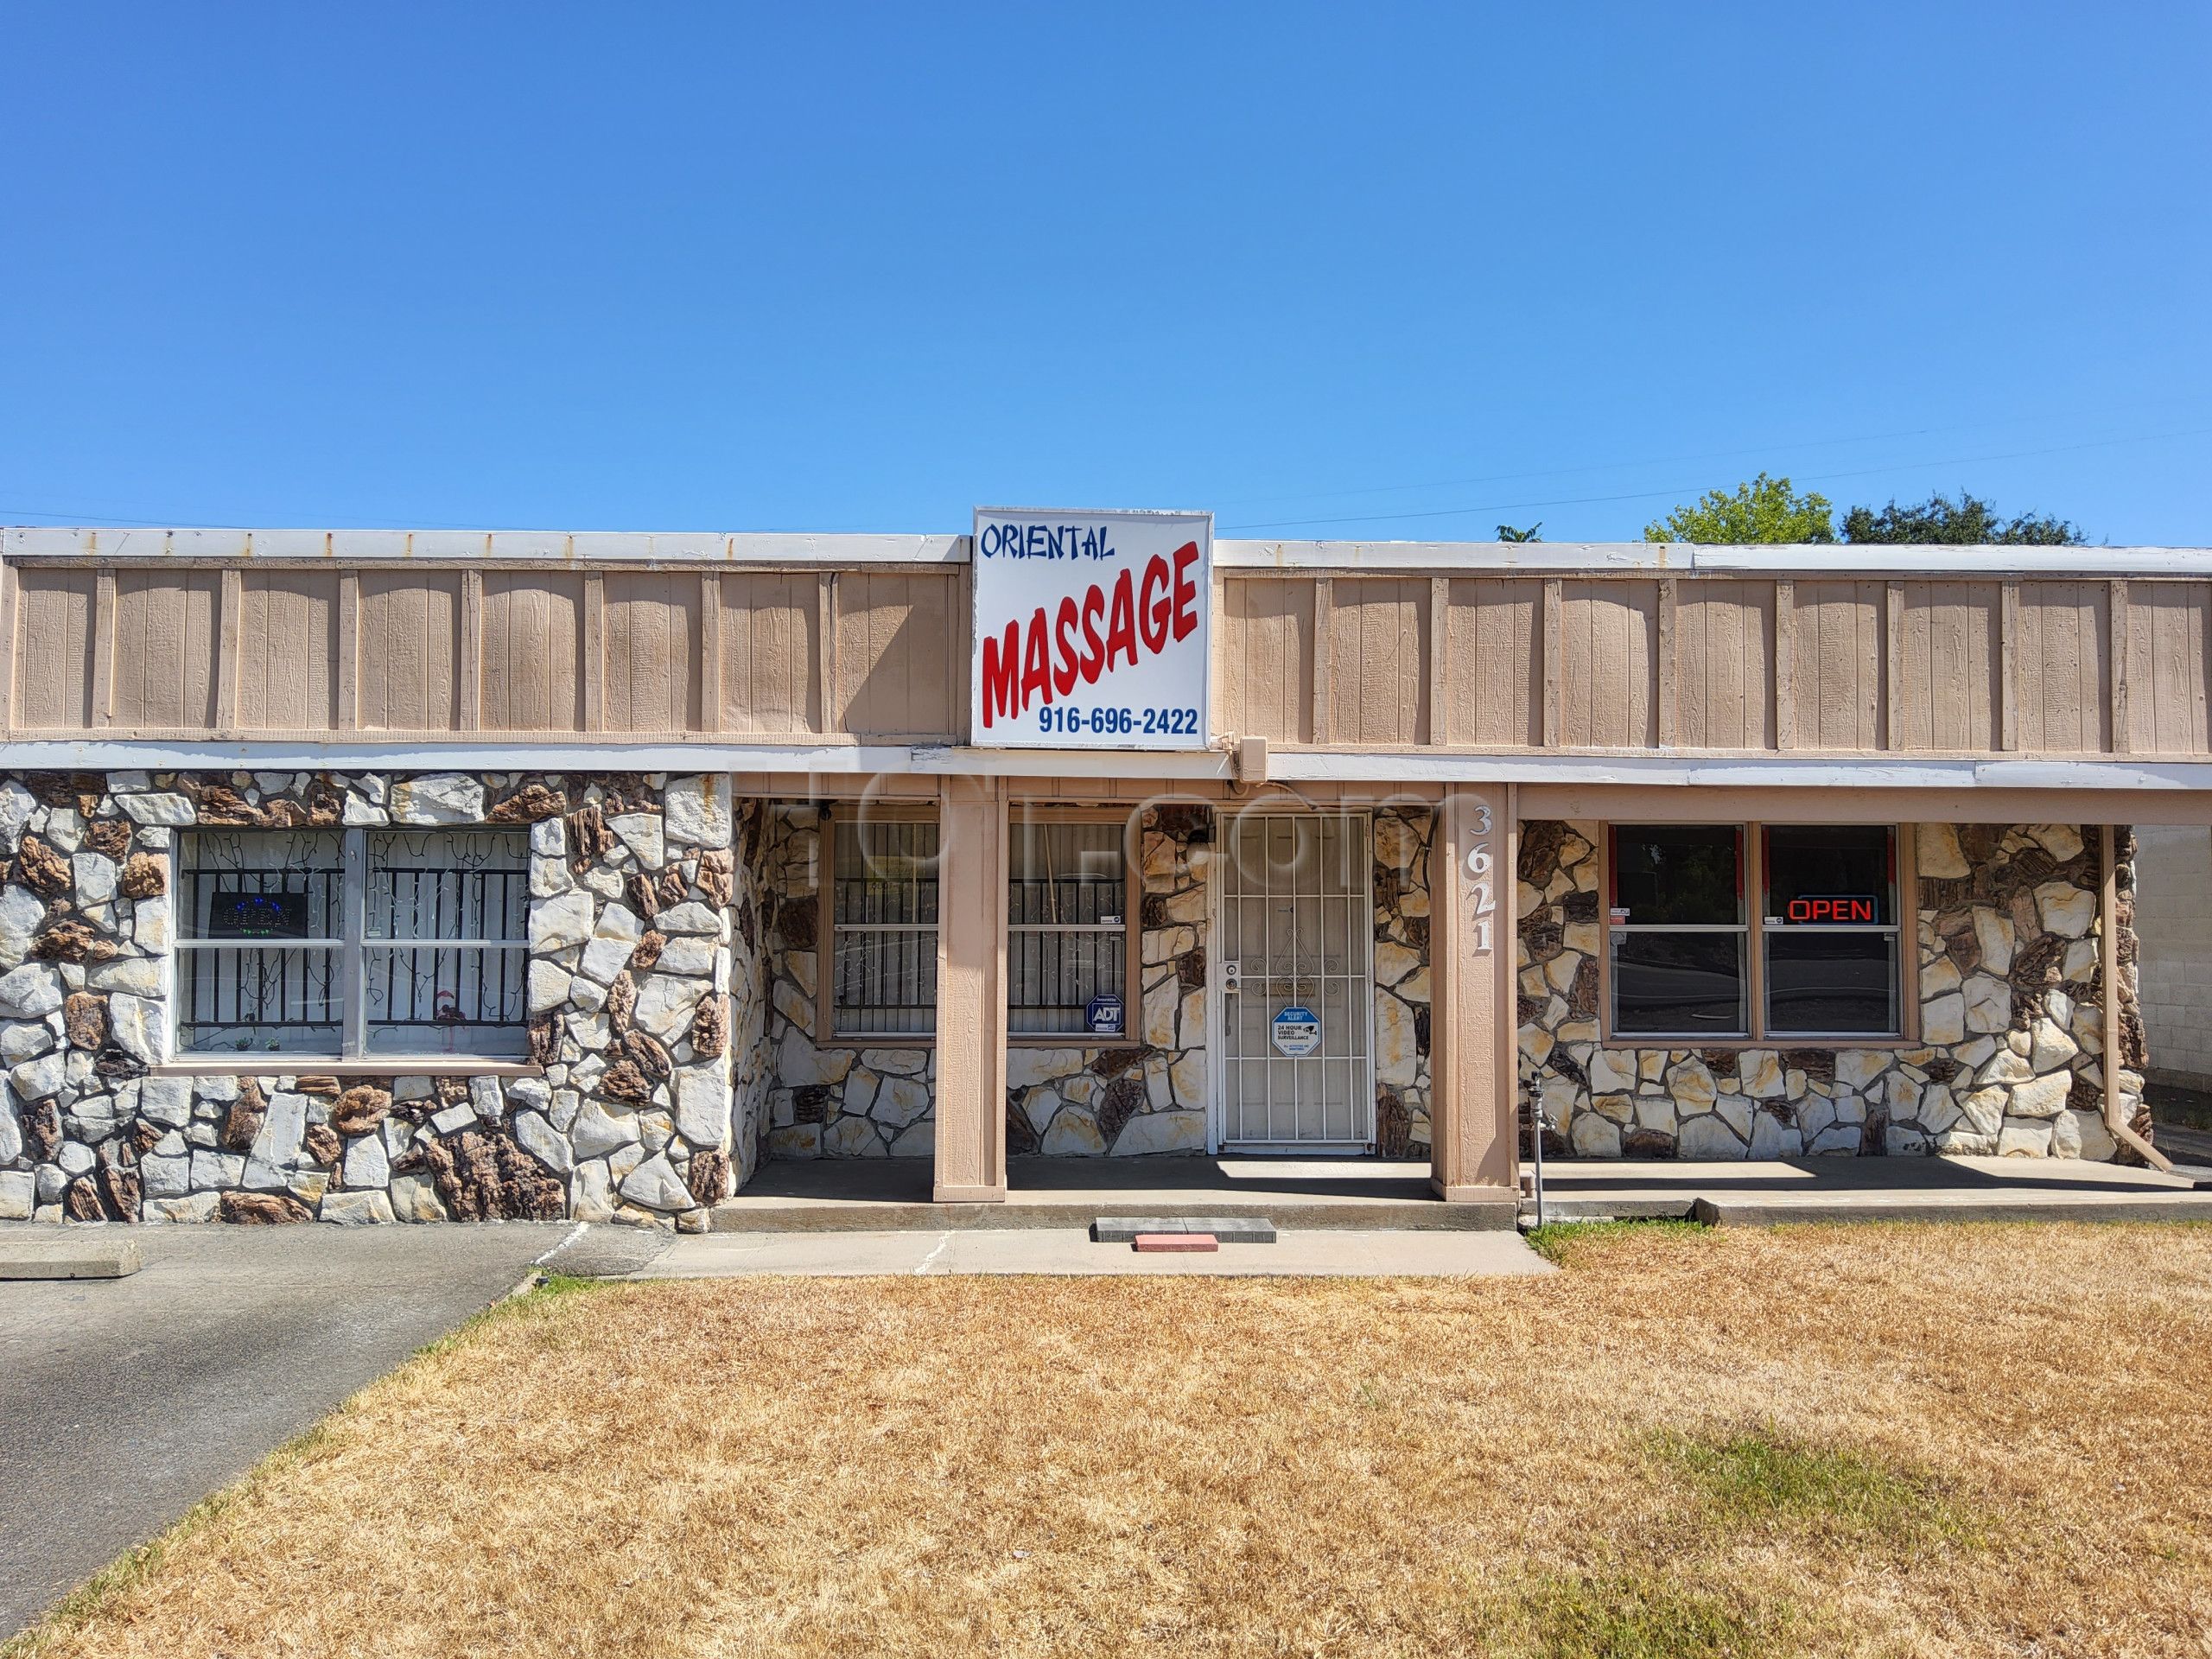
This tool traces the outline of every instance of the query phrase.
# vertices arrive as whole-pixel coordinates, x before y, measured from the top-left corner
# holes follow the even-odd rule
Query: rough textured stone
[[[66,1035],[70,1045],[78,1049],[96,1052],[106,1042],[108,1028],[106,1007],[104,997],[81,990],[67,996],[63,1007]]]
[[[658,1154],[642,1162],[621,1181],[618,1189],[623,1198],[653,1211],[675,1211],[690,1207],[694,1198],[664,1154]]]
[[[331,1109],[328,1120],[329,1127],[339,1135],[351,1137],[366,1135],[375,1131],[392,1109],[392,1098],[390,1091],[372,1083],[361,1083],[343,1091]]]
[[[221,1193],[218,1211],[223,1220],[238,1224],[274,1224],[306,1222],[313,1219],[313,1212],[299,1200],[288,1193],[230,1191]]]

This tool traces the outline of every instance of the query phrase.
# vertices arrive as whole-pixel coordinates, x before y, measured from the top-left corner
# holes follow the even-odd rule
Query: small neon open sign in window
[[[1871,896],[1842,895],[1839,896],[1802,896],[1789,899],[1786,910],[1786,920],[1793,924],[1876,924],[1878,920],[1877,899]]]

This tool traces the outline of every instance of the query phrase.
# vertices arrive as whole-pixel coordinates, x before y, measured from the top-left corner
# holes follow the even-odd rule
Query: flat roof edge
[[[830,568],[880,564],[963,565],[972,556],[966,534],[340,530],[14,526],[0,528],[0,556],[26,559],[331,561],[338,563],[512,562],[613,565],[685,563]],[[1242,571],[1459,574],[1527,576],[1684,575],[1935,576],[2212,576],[2212,548],[1952,546],[1864,547],[1829,544],[1703,546],[1636,542],[1617,543],[1219,539],[1213,545],[1217,566]]]

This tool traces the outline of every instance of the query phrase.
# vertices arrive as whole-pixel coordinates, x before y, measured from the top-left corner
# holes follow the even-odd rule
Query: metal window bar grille
[[[1222,886],[1230,953],[1239,960],[1242,987],[1229,1018],[1234,1090],[1224,1138],[1250,1144],[1365,1144],[1374,1139],[1370,1042],[1371,1013],[1371,843],[1365,814],[1238,817]],[[1311,1007],[1319,1016],[1323,1041],[1313,1055],[1288,1057],[1273,1050],[1270,1026],[1276,1013],[1293,1005]]]
[[[516,832],[442,832],[432,835],[383,834],[371,837],[364,961],[364,993],[369,1022],[382,1027],[519,1026],[525,1007],[527,872],[526,842]]]
[[[314,1035],[334,1044],[341,1001],[340,951],[343,942],[343,875],[340,836],[334,833],[198,831],[181,836],[178,979],[180,1036],[187,1047],[206,1045],[233,1049],[296,1047]],[[215,922],[218,907],[240,896],[280,896],[302,899],[299,934],[242,938],[221,933]]]
[[[937,994],[938,873],[938,826],[925,822],[862,823],[836,821],[832,875],[833,963],[833,1027],[840,1035],[925,1035],[934,1029]]]
[[[1120,827],[1113,824],[1047,824],[1015,827],[1009,880],[1008,965],[1009,1026],[1017,1033],[1088,1035],[1088,1004],[1100,993],[1123,994],[1127,981],[1127,887]]]
[[[433,1029],[474,1032],[474,1041],[520,1050],[526,1001],[527,837],[518,831],[454,830],[370,836],[368,878],[348,880],[348,863],[359,870],[359,832],[197,831],[182,838],[179,1036],[186,1051],[259,1049],[356,1056],[370,1046],[391,1053],[423,1046],[404,1033]],[[304,899],[303,937],[234,938],[215,927],[217,907],[242,895],[280,895]],[[346,1034],[348,1026],[404,1034],[397,1043]],[[358,951],[361,967],[349,976],[347,958]]]

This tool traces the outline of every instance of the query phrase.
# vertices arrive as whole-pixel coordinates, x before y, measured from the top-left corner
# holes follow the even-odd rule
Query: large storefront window
[[[520,830],[195,831],[182,838],[179,952],[180,1043],[187,1054],[266,1053],[349,1059],[371,1056],[514,1058],[524,1052],[529,841]]]
[[[1895,830],[1886,825],[1618,825],[1611,830],[1611,1031],[1614,1036],[1696,1039],[1894,1037],[1901,1034],[1900,932]],[[1745,893],[1755,890],[1764,896],[1756,930],[1746,914]]]
[[[1765,904],[1763,931],[1767,1032],[1790,1036],[1897,1035],[1899,1027],[1899,941],[1894,830],[1887,826],[1775,825],[1764,830]]]
[[[927,821],[838,821],[834,822],[831,1007],[831,1031],[840,1037],[918,1037],[933,1033],[936,1013],[938,905],[938,826]]]
[[[1745,907],[1745,834],[1738,826],[1617,826],[1612,832],[1611,925],[1613,1031],[1621,1035],[1738,1037],[1748,1035],[1748,925]]]
[[[1009,828],[1008,1012],[1011,1032],[1073,1037],[1121,1037],[1125,1032],[1128,963],[1128,884],[1121,827],[1118,823],[1016,823]]]

